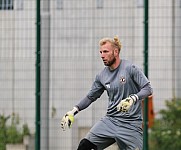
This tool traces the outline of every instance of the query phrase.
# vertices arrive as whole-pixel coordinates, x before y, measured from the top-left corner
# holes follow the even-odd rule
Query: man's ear
[[[116,47],[114,50],[114,53],[117,55],[119,55],[119,51]]]

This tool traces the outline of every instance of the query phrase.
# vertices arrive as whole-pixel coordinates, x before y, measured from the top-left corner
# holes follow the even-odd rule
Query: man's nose
[[[102,54],[101,52],[101,58],[104,58],[105,57],[103,52]]]

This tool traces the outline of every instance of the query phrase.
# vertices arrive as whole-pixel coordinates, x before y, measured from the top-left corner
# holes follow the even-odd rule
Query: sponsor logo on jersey
[[[126,82],[126,81],[125,77],[121,77],[120,79],[120,83],[123,84],[127,83]]]
[[[107,83],[105,84],[108,89],[110,89],[110,83]]]

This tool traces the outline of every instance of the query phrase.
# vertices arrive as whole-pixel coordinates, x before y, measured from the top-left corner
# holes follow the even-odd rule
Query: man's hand
[[[75,106],[72,111],[67,112],[63,117],[61,121],[61,127],[63,130],[64,132],[67,128],[71,128],[74,121],[74,115],[78,113],[78,110]]]
[[[133,104],[134,103],[138,100],[138,96],[135,94],[133,94],[131,95],[125,99],[121,100],[121,101],[117,106],[117,111],[126,112],[128,111]]]
[[[74,121],[74,117],[71,113],[70,115],[68,111],[63,117],[61,121],[61,127],[63,130],[64,132],[67,128],[71,128],[72,125]]]

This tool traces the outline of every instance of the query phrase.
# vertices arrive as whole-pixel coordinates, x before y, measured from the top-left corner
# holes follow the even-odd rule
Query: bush
[[[160,118],[155,120],[154,125],[151,129],[150,136],[150,141],[149,146],[150,144],[150,150],[164,150],[168,149],[173,150],[180,150],[181,148],[181,116],[180,118],[181,110],[181,99],[175,99],[167,101],[166,102],[166,109],[163,109],[158,113],[162,116]]]
[[[28,125],[29,124],[24,124],[23,127],[23,135],[30,135],[30,131]]]
[[[16,126],[14,125],[12,125],[8,127],[6,132],[7,138],[7,143],[15,144],[16,143],[22,143],[23,141],[23,136],[21,132],[19,131],[18,130]]]
[[[7,141],[6,136],[7,138],[6,130],[7,132],[7,128],[6,124],[7,120],[11,117],[9,116],[5,117],[4,115],[0,115],[0,130],[1,128],[0,133],[0,148],[1,150],[5,150],[7,148],[5,148]]]
[[[20,129],[18,129],[19,123],[19,116],[14,114],[14,112],[10,117],[10,115],[6,117],[5,116],[0,114],[0,130],[1,128],[0,133],[0,150],[4,150],[7,148],[5,148],[7,143],[15,144],[16,143],[22,143],[23,141],[24,134],[25,135],[30,135],[30,131],[27,124],[24,124],[22,128]],[[9,125],[7,125],[7,121],[11,118],[11,124]]]

